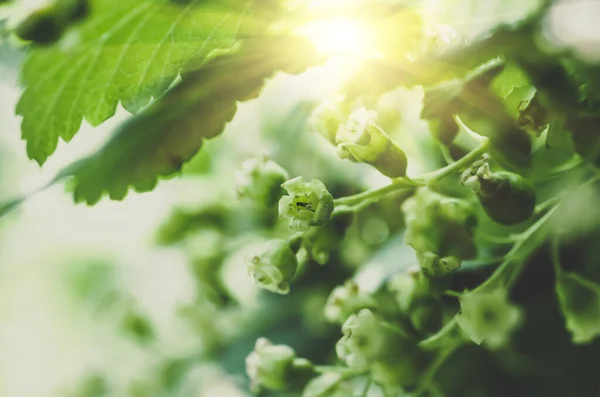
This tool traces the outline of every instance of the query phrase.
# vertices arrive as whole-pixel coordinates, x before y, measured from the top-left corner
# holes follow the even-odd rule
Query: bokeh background
[[[24,204],[0,222],[0,396],[13,397],[78,396],[249,396],[242,363],[257,337],[265,334],[280,343],[291,343],[302,355],[323,360],[331,356],[340,329],[325,324],[320,310],[331,288],[352,274],[362,264],[364,286],[375,288],[390,266],[405,258],[407,266],[412,264],[412,254],[399,242],[400,223],[374,210],[356,220],[341,241],[345,267],[320,267],[288,296],[280,297],[261,292],[246,273],[244,261],[249,245],[267,238],[273,216],[237,199],[232,179],[242,160],[265,151],[295,176],[320,179],[339,195],[385,184],[387,180],[367,167],[342,161],[322,137],[306,133],[306,118],[319,101],[333,97],[354,66],[346,59],[335,59],[324,66],[298,76],[280,75],[270,81],[259,99],[240,105],[239,111],[222,136],[208,143],[178,177],[160,183],[151,194],[130,193],[123,202],[102,201],[94,207],[74,204],[64,185],[57,185],[31,196]],[[5,41],[0,42],[0,201],[29,194],[43,186],[64,166],[99,147],[128,115],[124,110],[96,129],[86,124],[70,144],[61,143],[55,155],[41,168],[25,156],[25,145],[20,139],[20,120],[13,112],[19,96],[18,73],[22,52]],[[394,137],[409,154],[411,176],[433,169],[443,163],[427,135],[426,125],[419,118],[421,91],[400,89],[384,96],[378,104],[380,113],[387,113]],[[600,53],[600,1],[560,1],[549,14],[547,35],[558,45],[573,47],[582,58],[597,60]],[[431,19],[451,25],[466,36],[474,36],[499,20],[519,19],[536,2],[516,1],[487,2],[462,0],[450,2],[431,1]],[[386,203],[396,205],[393,197]]]

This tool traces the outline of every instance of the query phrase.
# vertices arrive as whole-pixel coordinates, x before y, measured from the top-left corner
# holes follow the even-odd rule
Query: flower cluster
[[[459,267],[462,260],[474,258],[476,254],[476,248],[473,235],[476,224],[476,217],[470,204],[462,200],[442,195],[425,188],[419,190],[403,204],[402,209],[405,217],[406,227],[405,242],[415,250],[419,264],[424,273],[429,276],[441,276],[451,273]]]

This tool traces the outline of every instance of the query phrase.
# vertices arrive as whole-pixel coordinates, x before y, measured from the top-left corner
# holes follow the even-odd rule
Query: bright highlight
[[[355,21],[347,19],[331,19],[312,22],[302,27],[298,30],[298,34],[310,40],[315,46],[318,52],[329,55],[352,55],[365,56],[374,51],[371,45],[369,29]]]

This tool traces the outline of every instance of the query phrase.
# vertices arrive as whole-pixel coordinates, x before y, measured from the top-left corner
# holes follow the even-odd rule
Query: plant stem
[[[394,179],[392,183],[384,187],[370,190],[350,196],[339,198],[334,201],[335,205],[348,205],[355,204],[368,199],[378,199],[387,194],[398,190],[423,186],[426,184],[423,181],[413,180],[407,177],[403,177]]]
[[[456,344],[451,346],[444,350],[440,353],[438,355],[424,373],[419,382],[420,384],[415,395],[419,395],[419,393],[424,391],[428,389],[433,384],[433,380],[435,376],[441,367],[447,360],[457,349],[462,344]]]
[[[457,291],[449,290],[448,290],[444,292],[445,295],[451,297],[460,298],[462,295],[462,293]]]
[[[557,207],[555,206],[524,232],[516,236],[518,240],[505,257],[503,261],[490,277],[472,291],[481,290],[491,287],[497,282],[504,282],[508,290],[514,283],[523,269],[528,257],[540,244],[532,239],[541,228],[549,221]],[[511,267],[511,265],[515,265],[513,271],[507,277],[507,273]]]
[[[316,372],[321,374],[331,372],[337,372],[342,374],[342,379],[346,379],[354,377],[362,376],[367,374],[370,372],[363,370],[356,370],[348,368],[336,366],[320,365],[313,367]]]
[[[457,325],[456,317],[451,320],[442,328],[435,334],[430,337],[419,342],[419,346],[426,349],[431,348],[436,348],[439,341],[452,332],[453,332]]]
[[[489,141],[486,137],[481,137],[479,146],[460,159],[447,166],[428,174],[423,177],[429,184],[436,182],[449,175],[455,172],[457,172],[467,167],[488,151],[489,147]]]
[[[366,191],[355,195],[339,198],[334,200],[335,206],[344,205],[348,206],[361,203],[366,200],[370,200],[375,201],[389,193],[400,190],[427,186],[432,184],[455,172],[457,172],[470,165],[488,150],[489,146],[489,140],[484,137],[479,137],[480,145],[475,149],[460,159],[448,165],[433,172],[426,174],[419,178],[413,179],[406,177],[402,177],[394,179],[391,184],[383,187]],[[348,212],[348,209],[343,210]]]

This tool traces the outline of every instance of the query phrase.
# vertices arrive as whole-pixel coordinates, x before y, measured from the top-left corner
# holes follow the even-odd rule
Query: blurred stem
[[[448,335],[456,329],[457,322],[455,317],[450,321],[442,328],[435,334],[426,339],[419,342],[419,346],[425,349],[435,349],[439,347],[439,342],[445,338]]]
[[[562,271],[562,268],[560,263],[559,246],[558,237],[559,236],[553,235],[550,240],[550,258],[557,277],[559,276]]]
[[[459,298],[462,296],[462,293],[457,291],[449,290],[448,290],[444,292],[444,296],[445,295],[450,297]]]
[[[366,382],[363,390],[360,396],[361,397],[367,397],[368,393],[373,382],[371,377],[369,377]]]
[[[516,243],[519,239],[512,235],[504,236],[497,236],[489,234],[483,231],[477,231],[476,236],[481,238],[481,239],[489,242],[493,244],[502,245],[508,245]]]
[[[340,373],[341,375],[340,381],[356,377],[367,375],[370,372],[367,370],[357,370],[343,367],[335,366],[322,365],[320,366],[314,366],[314,369],[317,373],[321,374],[335,372]]]
[[[427,390],[434,385],[433,381],[435,376],[441,367],[447,360],[462,344],[461,343],[457,343],[441,351],[435,358],[431,364],[423,374],[420,379],[419,384],[416,391],[413,395],[419,395]]]

